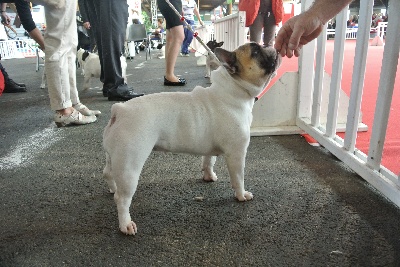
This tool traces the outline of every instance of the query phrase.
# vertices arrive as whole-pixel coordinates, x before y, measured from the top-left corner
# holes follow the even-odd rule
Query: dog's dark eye
[[[251,55],[253,58],[258,56],[259,55],[259,51],[255,50],[253,50],[251,54]]]

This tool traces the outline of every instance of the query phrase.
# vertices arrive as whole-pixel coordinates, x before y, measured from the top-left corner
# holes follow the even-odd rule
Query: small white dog
[[[134,235],[137,231],[136,225],[131,219],[129,210],[133,196],[136,190],[140,174],[145,161],[153,150],[165,151],[203,155],[204,181],[216,181],[217,177],[213,170],[216,156],[223,155],[226,162],[235,196],[240,201],[252,200],[253,195],[244,189],[244,170],[246,153],[250,140],[250,127],[252,120],[252,109],[257,95],[259,95],[275,74],[281,62],[281,58],[274,48],[263,48],[255,43],[248,43],[231,52],[218,48],[214,52],[223,65],[216,70],[212,72],[212,83],[210,87],[206,88],[199,86],[195,87],[192,92],[167,92],[148,95],[125,102],[114,104],[111,110],[111,118],[104,131],[103,138],[103,143],[106,154],[106,164],[103,173],[111,192],[115,192],[114,197],[117,206],[120,230],[125,234]]]
[[[85,52],[88,52],[85,49],[81,48],[77,51],[77,60],[79,67],[81,70],[81,75],[84,75],[84,63],[83,56]],[[86,53],[85,55],[87,56]]]
[[[90,85],[90,80],[93,76],[95,78],[100,78],[101,72],[101,68],[99,56],[97,54],[88,52],[87,51],[82,55],[84,70],[84,82],[83,89],[85,90],[89,89]],[[126,58],[123,56],[121,56],[120,59],[121,60],[122,76],[124,78],[124,82],[127,83],[126,69],[127,67]]]

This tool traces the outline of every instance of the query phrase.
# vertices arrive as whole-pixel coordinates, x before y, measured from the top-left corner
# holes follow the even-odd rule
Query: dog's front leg
[[[242,155],[237,154],[227,155],[225,156],[225,160],[227,165],[231,183],[233,189],[235,193],[235,197],[240,201],[245,201],[253,199],[253,195],[251,192],[245,191],[244,186],[244,176],[245,158],[246,154],[245,151]]]
[[[84,77],[84,81],[83,90],[88,90],[90,86],[90,77],[91,79],[90,75],[86,74]]]
[[[215,173],[213,171],[213,167],[216,161],[216,156],[203,156],[202,159],[202,171],[204,172],[203,176],[203,180],[209,182],[213,182],[217,181],[217,177]]]

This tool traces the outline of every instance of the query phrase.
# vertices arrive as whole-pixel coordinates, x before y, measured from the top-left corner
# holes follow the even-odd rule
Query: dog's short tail
[[[103,136],[105,138],[108,134],[110,130],[117,120],[117,115],[122,107],[122,104],[124,103],[115,103],[117,104],[113,104],[111,108],[111,117],[106,127],[105,128]]]

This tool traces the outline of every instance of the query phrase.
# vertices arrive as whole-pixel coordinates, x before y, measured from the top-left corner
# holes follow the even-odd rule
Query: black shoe
[[[182,78],[181,79],[180,77],[178,82],[172,82],[167,79],[166,78],[164,75],[164,85],[167,86],[182,86],[186,84],[186,80]]]
[[[132,90],[134,89],[130,87],[129,88],[127,84],[123,84],[115,88],[110,88],[108,91],[108,100],[111,101],[127,101],[133,98],[139,97],[145,95],[142,93],[136,93]]]
[[[109,89],[105,87],[104,88],[103,86],[102,91],[104,97],[108,97],[108,93]]]
[[[21,86],[13,81],[14,80],[10,79],[5,83],[5,88],[3,92],[6,93],[14,93],[25,92],[27,91],[25,86]]]
[[[21,87],[25,87],[27,86],[23,83],[18,83],[12,80],[15,84]]]

